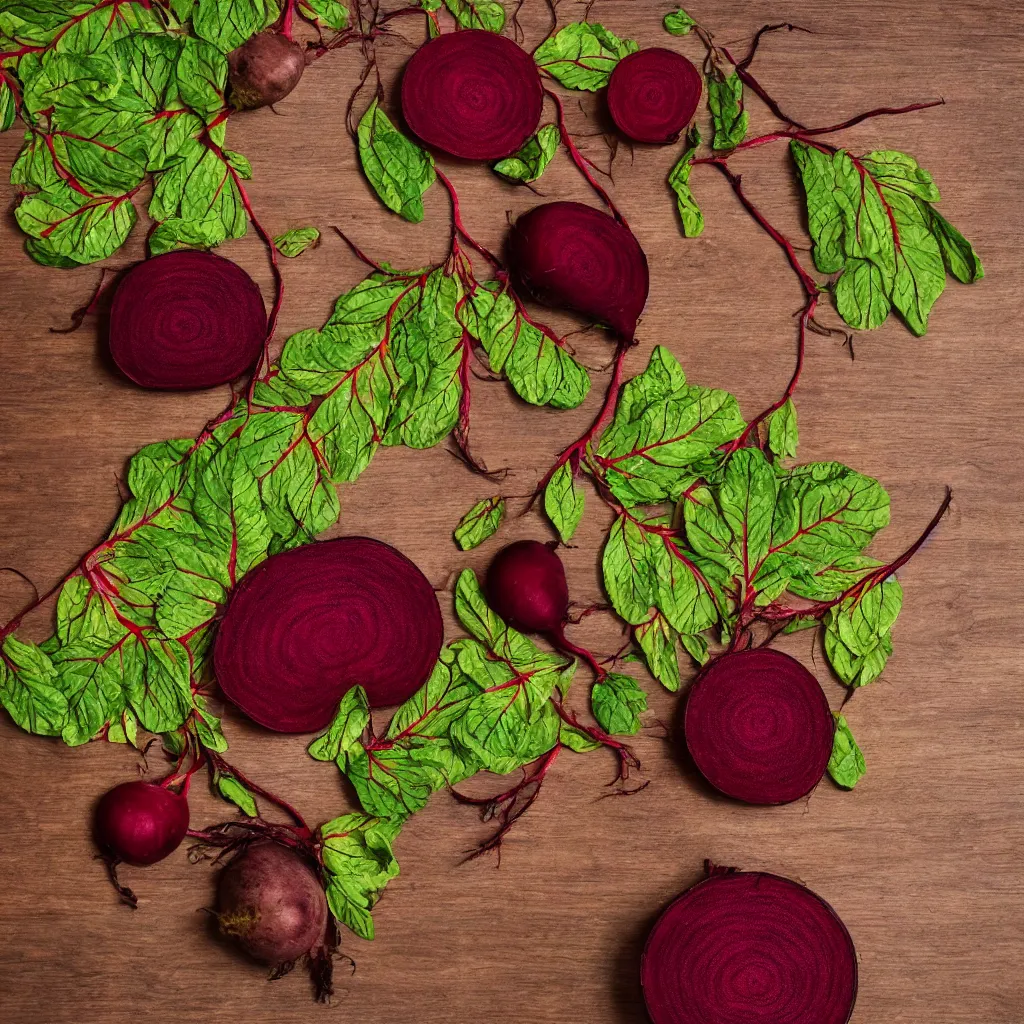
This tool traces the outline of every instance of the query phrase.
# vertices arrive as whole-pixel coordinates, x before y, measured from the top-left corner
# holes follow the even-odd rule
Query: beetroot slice
[[[516,221],[509,239],[509,259],[519,285],[539,302],[547,305],[572,309],[607,324],[623,339],[631,341],[648,296],[649,278],[646,257],[635,236],[620,222],[592,207],[577,202],[555,202],[536,207]]]
[[[473,160],[496,160],[513,154],[536,131],[542,111],[543,89],[537,67],[531,57],[512,40],[486,31],[464,30],[436,37],[419,48],[406,65],[401,84],[401,105],[406,124],[423,142],[456,157]]]
[[[833,747],[834,721],[826,697],[814,676],[796,660],[777,650],[759,649],[723,655],[708,666],[696,680],[688,696],[684,722],[685,737],[690,754],[704,777],[722,793],[751,804],[784,804],[810,793],[824,774]]]
[[[267,316],[259,288],[244,270],[231,261],[206,251],[175,251],[143,261],[132,268],[118,284],[110,313],[109,347],[112,358],[124,374],[142,387],[169,390],[204,389],[234,380],[252,368],[261,352],[267,334]]]
[[[641,964],[641,980],[647,1009],[653,1024],[847,1024],[856,1000],[858,980],[856,953],[849,933],[831,906],[804,886],[769,873],[716,874],[687,891],[662,914],[648,938]]]
[[[313,732],[329,724],[343,694],[357,683],[365,687],[371,707],[385,707],[403,702],[427,680],[444,641],[442,617],[434,589],[418,568],[395,548],[370,538],[350,537],[316,543],[274,555],[247,574],[232,595],[218,633],[214,653],[215,672],[223,694],[258,724],[280,732]]]
[[[702,77],[690,61],[675,52],[661,48],[650,48],[633,53],[619,61],[612,73],[607,90],[607,101],[610,113],[617,127],[630,138],[641,143],[660,144],[674,143],[692,120],[699,104],[702,91]]]

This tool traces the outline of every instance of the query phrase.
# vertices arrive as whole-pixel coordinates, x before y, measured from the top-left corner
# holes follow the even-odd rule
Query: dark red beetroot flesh
[[[531,56],[510,39],[481,30],[462,30],[437,37],[419,48],[406,65],[401,84],[401,107],[407,125],[424,143],[457,157],[473,160],[496,160],[513,154],[536,131],[542,111],[543,93],[539,72]]]
[[[305,68],[305,56],[303,48],[297,43],[278,33],[266,32],[255,36],[228,55],[229,73],[229,100],[236,109],[245,110],[268,106],[280,101],[293,90],[301,78]]]
[[[699,104],[702,90],[702,76],[690,61],[675,52],[660,48],[651,48],[632,53],[618,62],[611,76],[607,90],[607,101],[610,113],[617,127],[630,138],[640,143],[661,144],[673,143],[692,120]]]
[[[159,785],[139,780],[121,784],[104,795],[97,806],[94,824],[95,837],[99,846],[116,860],[138,866],[150,865],[163,859],[176,849],[185,837],[189,822],[189,807],[185,797]]]
[[[509,236],[509,261],[519,285],[542,304],[576,310],[608,325],[623,339],[631,341],[648,296],[649,280],[646,256],[631,231],[612,217],[586,205],[574,202],[555,202],[536,207],[517,220]]]
[[[560,634],[568,613],[569,596],[564,569],[558,555],[546,545],[536,541],[526,540],[510,544],[499,552],[489,567],[486,580],[488,602],[497,614],[510,625],[522,631]]]
[[[444,641],[442,617],[434,589],[417,567],[396,549],[375,539],[349,537],[312,544],[272,556],[247,574],[232,594],[216,640],[214,658],[216,677],[225,696],[257,723],[279,732],[312,732],[328,726],[343,694],[355,684],[363,685],[373,708],[401,704],[427,680]]]
[[[291,962],[306,954],[314,953],[323,945],[327,921],[327,902],[321,883],[312,869],[300,855],[276,843],[267,841],[254,844],[240,854],[222,871],[218,881],[217,899],[218,921],[221,932],[230,937],[250,956],[260,962],[275,965]]]
[[[796,660],[779,651],[765,648],[723,655],[711,663],[695,680],[687,699],[683,729],[688,749],[699,770],[717,790],[750,804],[784,804],[808,794],[822,778],[833,748],[834,722],[826,697],[814,676]]]
[[[847,1024],[853,1012],[859,979],[853,940],[831,906],[811,891],[794,882],[766,873],[716,874],[686,892],[663,913],[648,938],[641,964],[641,980],[647,1009],[653,1024]]]
[[[144,388],[182,390],[205,388],[233,381],[251,369],[261,354],[267,331],[267,316],[259,288],[244,270],[229,260],[209,252],[181,250],[148,259],[134,266],[117,285],[110,314],[109,349],[116,364],[127,377]]]

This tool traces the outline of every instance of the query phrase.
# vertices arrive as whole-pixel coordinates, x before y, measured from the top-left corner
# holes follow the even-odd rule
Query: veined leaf
[[[677,205],[684,236],[689,237],[698,237],[704,230],[704,216],[691,191],[689,181],[693,158],[701,143],[700,130],[694,125],[688,130],[685,151],[669,173],[668,182],[677,196]]]
[[[311,247],[315,247],[320,241],[320,231],[314,227],[305,227],[291,230],[275,237],[274,244],[280,254],[290,259],[296,258]]]
[[[585,494],[579,485],[576,474],[570,464],[566,462],[559,466],[545,488],[544,497],[545,512],[564,543],[569,543],[582,517],[585,507]]]
[[[297,10],[303,17],[322,28],[338,31],[345,29],[349,23],[349,13],[347,8],[337,0],[298,0]]]
[[[647,695],[632,677],[622,674],[610,673],[602,679],[596,682],[592,689],[591,699],[594,715],[602,729],[609,734],[618,735],[634,735],[640,728],[640,715],[647,710]]]
[[[796,410],[790,397],[787,401],[768,418],[768,442],[770,450],[780,458],[792,458],[796,456],[799,436],[798,431]]]
[[[199,37],[215,45],[225,53],[232,51],[272,23],[279,15],[279,9],[274,0],[197,0],[197,5],[192,16],[193,29]]]
[[[606,86],[611,74],[620,59],[640,49],[633,40],[621,40],[599,24],[583,22],[567,25],[538,47],[533,56],[538,66],[567,88],[581,90],[596,91]]]
[[[497,496],[480,500],[461,519],[454,532],[455,541],[462,550],[469,550],[484,542],[498,530],[505,517],[506,505],[505,499]]]
[[[865,760],[844,716],[834,712],[836,722],[833,749],[828,765],[829,774],[838,785],[846,789],[852,789],[866,772]]]
[[[476,29],[497,33],[501,32],[505,23],[505,12],[502,4],[494,0],[444,0],[445,5],[461,28]]]
[[[684,9],[680,8],[665,15],[663,22],[665,30],[671,34],[679,36],[687,35],[698,24]]]
[[[743,93],[743,84],[737,71],[726,77],[721,77],[717,73],[707,76],[708,107],[711,114],[714,132],[712,146],[717,151],[733,149],[745,138],[749,124],[749,114],[744,110]]]
[[[495,172],[514,182],[530,183],[540,178],[556,152],[561,138],[559,128],[554,124],[543,125],[515,154],[494,164]]]
[[[374,99],[360,121],[358,128],[358,142],[360,158],[365,175],[385,205],[409,221],[420,222],[424,215],[422,196],[435,180],[433,159],[426,151],[398,131]]]

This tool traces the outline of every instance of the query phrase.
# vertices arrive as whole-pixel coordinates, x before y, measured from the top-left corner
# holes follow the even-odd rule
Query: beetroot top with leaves
[[[510,39],[481,30],[464,30],[437,37],[418,49],[405,68],[401,86],[402,112],[409,127],[422,141],[456,157],[473,160],[497,160],[517,151],[536,129],[541,116],[543,91],[538,69],[530,56]]]
[[[697,678],[688,696],[684,727],[687,746],[699,770],[714,787],[729,796],[752,804],[783,804],[805,796],[823,777],[832,751],[835,725],[826,697],[815,677],[796,660],[777,650],[764,648],[726,654],[711,663]]]
[[[832,907],[813,892],[794,882],[768,873],[717,873],[687,891],[663,913],[648,938],[641,964],[641,979],[646,1005],[653,1024],[847,1024],[856,1000],[858,977],[856,954],[850,935]]]
[[[649,48],[630,54],[619,61],[611,75],[607,91],[607,101],[610,113],[618,128],[631,139],[642,143],[665,144],[674,142],[694,117],[701,97],[702,81],[701,75],[690,61],[675,52],[661,48]]]
[[[406,700],[428,679],[443,641],[442,617],[433,588],[417,567],[395,548],[373,539],[352,536],[313,544],[272,556],[247,574],[232,596],[217,636],[214,659],[217,681],[226,696],[257,723],[279,732],[311,732],[328,725],[343,694],[355,684],[364,686],[371,707],[391,706]]]
[[[149,259],[134,266],[118,284],[110,312],[109,347],[112,358],[125,375],[144,388],[182,390],[206,388],[235,380],[253,367],[261,352],[267,333],[267,317],[259,287],[239,265],[208,251],[179,250]]]

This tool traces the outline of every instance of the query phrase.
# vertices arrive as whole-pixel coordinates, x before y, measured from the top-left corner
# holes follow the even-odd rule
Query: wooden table
[[[857,339],[853,363],[840,340],[812,337],[798,402],[804,459],[838,459],[881,479],[892,495],[893,521],[873,550],[895,555],[929,520],[948,483],[955,490],[951,515],[902,575],[906,596],[887,673],[847,708],[870,769],[853,794],[824,782],[809,800],[779,809],[751,809],[713,797],[681,770],[657,728],[636,740],[651,787],[633,799],[600,800],[614,767],[605,755],[561,758],[537,803],[508,840],[502,860],[458,861],[487,828],[442,793],[407,825],[396,846],[402,870],[376,911],[377,940],[344,939],[357,971],[339,970],[337,1010],[314,1009],[301,971],[276,983],[213,941],[201,908],[211,903],[212,871],[189,865],[183,849],[157,868],[124,871],[143,899],[137,914],[118,905],[90,844],[87,821],[97,795],[136,774],[137,756],[100,742],[73,751],[0,722],[0,1020],[14,1024],[174,1019],[224,1024],[342,1019],[429,1024],[645,1021],[637,969],[644,936],[664,903],[700,877],[703,858],[798,877],[832,902],[852,931],[862,963],[856,1021],[866,1024],[1013,1024],[1024,1019],[1022,855],[1024,848],[1024,746],[1019,642],[1022,468],[1019,437],[1024,189],[1020,135],[1024,9],[1008,0],[820,4],[804,0],[722,0],[693,10],[727,42],[744,41],[759,24],[785,17],[817,32],[770,37],[757,61],[759,78],[808,123],[830,123],[863,109],[943,96],[945,107],[859,126],[845,137],[851,149],[896,148],[915,154],[944,190],[943,212],[977,244],[988,276],[972,289],[951,282],[922,340],[895,321]],[[51,334],[95,287],[97,270],[51,271],[27,260],[10,216],[0,226],[3,368],[0,374],[0,564],[16,566],[45,590],[102,536],[120,504],[117,481],[128,455],[150,441],[192,434],[225,403],[226,393],[146,394],[118,378],[105,362],[94,322],[74,334]],[[699,241],[682,239],[663,183],[675,149],[620,153],[614,190],[650,258],[653,288],[629,370],[640,370],[655,342],[670,347],[695,382],[732,389],[750,416],[774,399],[791,373],[799,283],[713,171],[693,175],[709,226]],[[273,232],[307,224],[338,225],[379,258],[416,266],[445,251],[448,201],[435,186],[419,227],[386,214],[361,178],[342,114],[360,62],[350,49],[318,62],[276,116],[268,110],[232,122],[229,144],[253,159],[252,198]],[[496,543],[463,557],[449,540],[455,520],[493,487],[438,450],[382,452],[357,484],[343,488],[340,533],[370,533],[401,546],[438,583],[464,564],[484,567]],[[501,384],[478,385],[473,428],[477,450],[490,464],[514,467],[506,491],[527,492],[557,450],[590,422],[602,391],[600,376],[584,408],[568,414],[519,406]],[[304,738],[272,736],[226,714],[233,759],[320,821],[354,806],[335,769],[307,758]],[[280,335],[321,323],[336,296],[363,276],[359,264],[329,230],[322,247],[285,267],[287,290]],[[485,167],[452,167],[470,228],[488,245],[499,245],[506,219],[538,201],[529,192],[498,184]],[[799,233],[797,192],[784,149],[765,148],[743,159],[744,184],[774,220]],[[619,34],[698,55],[695,40],[670,40],[658,27],[665,3],[603,3],[593,15]],[[593,501],[575,547],[565,552],[573,597],[584,603],[600,598],[597,553],[607,521]],[[548,196],[592,199],[563,154],[540,185]],[[252,271],[270,294],[264,254],[252,236],[224,250]],[[595,615],[576,634],[602,652],[618,647],[617,625]],[[3,620],[31,595],[21,580],[0,574]],[[784,646],[828,676],[821,652],[801,633]],[[191,802],[196,823],[222,819],[225,807],[203,791]],[[513,522],[505,537],[547,537],[547,527],[535,515]],[[523,21],[529,45],[545,32],[544,13],[530,0]],[[579,352],[592,365],[607,359],[607,341],[585,334]],[[9,166],[20,142],[16,131],[0,137],[0,166]],[[652,688],[652,707],[669,721],[678,701]],[[141,228],[111,266],[142,256]],[[391,45],[380,52],[390,75],[408,51]],[[772,125],[763,106],[750,102],[756,128]],[[33,619],[25,635],[46,636],[47,615]],[[601,138],[585,138],[585,151],[601,156]],[[573,127],[593,131],[571,103]]]

